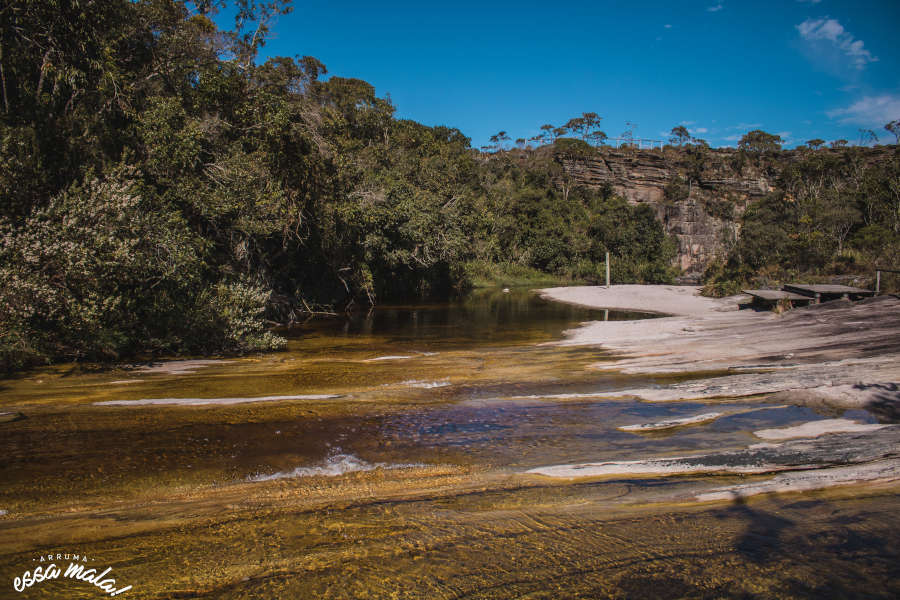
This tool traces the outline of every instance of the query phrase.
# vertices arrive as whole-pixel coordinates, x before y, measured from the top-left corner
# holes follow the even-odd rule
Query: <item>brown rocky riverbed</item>
[[[95,369],[69,365],[43,369],[1,382],[0,411],[17,416],[0,424],[0,569],[7,594],[20,598],[90,598],[98,595],[98,586],[63,578],[36,583],[19,594],[13,580],[49,560],[77,553],[99,570],[110,567],[125,598],[459,598],[895,597],[900,590],[896,419],[889,408],[895,404],[896,301],[889,298],[775,315],[731,310],[732,304],[695,298],[691,287],[673,289],[696,312],[673,317],[599,310],[543,301],[528,291],[487,291],[457,303],[382,308],[350,319],[313,322],[291,333],[287,352],[242,358],[191,360]],[[668,304],[634,303],[642,311],[677,313],[665,288],[650,293]]]

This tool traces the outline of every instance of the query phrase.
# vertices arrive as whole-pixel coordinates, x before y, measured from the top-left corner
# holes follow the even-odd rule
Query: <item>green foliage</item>
[[[466,278],[474,288],[524,286],[549,286],[570,283],[572,280],[564,276],[550,274],[519,263],[500,263],[476,260],[466,263],[465,268]],[[589,278],[576,275],[576,279],[583,280],[588,280]]]
[[[782,138],[778,135],[770,134],[761,130],[753,130],[744,135],[738,143],[738,149],[751,153],[758,154],[768,152],[774,152],[780,150],[783,142]]]
[[[688,184],[682,180],[682,178],[675,176],[667,183],[663,191],[664,193],[664,198],[666,202],[672,204],[686,200],[689,196],[690,189]]]
[[[900,154],[896,149],[875,161],[868,160],[858,147],[839,152],[806,152],[787,164],[777,184],[780,190],[749,206],[741,218],[739,239],[725,259],[710,266],[705,275],[707,293],[729,293],[745,285],[774,285],[799,276],[809,279],[833,274],[871,272],[876,265],[895,265],[900,259]]]
[[[268,332],[267,325],[313,307],[371,304],[384,299],[459,293],[478,280],[551,281],[598,278],[603,270],[603,252],[610,250],[615,281],[669,281],[674,247],[649,209],[630,206],[605,190],[584,190],[563,162],[581,165],[597,152],[584,140],[603,141],[599,115],[585,112],[564,127],[543,126],[541,140],[557,142],[543,153],[505,152],[479,156],[459,130],[396,119],[390,100],[376,97],[373,85],[353,78],[323,78],[325,66],[312,57],[254,60],[276,18],[291,8],[283,0],[236,0],[234,30],[220,31],[208,17],[224,1],[138,0],[78,3],[11,0],[0,12],[4,85],[0,87],[0,305],[0,367],[11,369],[46,360],[105,360],[137,355],[255,351],[276,348],[284,341]],[[499,132],[495,149],[506,147],[509,135]],[[570,130],[583,139],[558,139]]]
[[[672,144],[676,144],[680,146],[691,140],[691,135],[687,128],[681,125],[673,127],[670,133],[670,141]]]
[[[559,138],[554,143],[554,150],[560,153],[575,157],[581,158],[594,155],[596,151],[587,143],[581,139],[563,138]]]
[[[728,197],[720,199],[716,198],[704,197],[703,202],[703,206],[706,213],[713,217],[721,220],[725,222],[733,222],[735,213],[735,201]]]
[[[888,131],[895,136],[895,143],[900,144],[900,119],[896,119],[884,125],[884,129]]]

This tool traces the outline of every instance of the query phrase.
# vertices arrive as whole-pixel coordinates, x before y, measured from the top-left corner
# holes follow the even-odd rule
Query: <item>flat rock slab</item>
[[[100,406],[134,406],[157,405],[177,405],[188,406],[211,405],[227,405],[247,403],[268,402],[291,400],[319,400],[341,398],[341,394],[305,394],[301,395],[291,395],[256,397],[197,398],[161,398],[130,400],[119,400],[95,402],[94,404]]]
[[[778,444],[758,444],[742,450],[678,457],[653,458],[641,460],[559,465],[548,466],[531,469],[526,473],[566,479],[617,476],[665,476],[706,473],[727,473],[758,474],[862,464],[880,460],[900,458],[900,425],[892,425],[877,430],[858,433],[832,434],[812,439],[796,440]]]
[[[754,432],[754,436],[767,440],[782,440],[798,438],[810,438],[832,433],[860,432],[877,430],[889,426],[881,424],[860,423],[847,419],[825,419],[827,420],[814,421],[791,427],[765,429]]]
[[[621,431],[633,433],[642,433],[655,432],[708,423],[715,420],[725,413],[713,412],[683,418],[673,419],[658,422],[621,426],[617,428]]]
[[[781,473],[766,481],[717,488],[694,495],[694,499],[702,502],[707,501],[737,500],[761,494],[811,491],[840,486],[867,483],[891,482],[900,479],[900,459],[888,459],[867,464]]]

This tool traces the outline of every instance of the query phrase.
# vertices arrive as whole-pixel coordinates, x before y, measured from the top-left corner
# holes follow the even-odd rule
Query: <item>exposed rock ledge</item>
[[[642,460],[545,466],[529,470],[529,474],[565,479],[611,477],[663,477],[700,474],[735,474],[750,475],[775,474],[770,479],[749,483],[709,488],[666,499],[680,501],[686,500],[709,501],[732,500],[759,494],[806,491],[863,483],[895,483],[900,481],[900,425],[867,427],[864,431],[849,433],[834,433],[776,444],[763,443],[741,450],[676,457],[650,458]]]
[[[769,394],[774,401],[852,408],[869,408],[885,421],[896,421],[900,415],[900,301],[896,296],[883,296],[857,302],[837,301],[793,310],[781,315],[736,309],[740,298],[710,299],[699,297],[697,288],[668,286],[614,286],[609,290],[598,287],[541,289],[545,298],[599,308],[627,308],[672,313],[676,316],[640,321],[592,322],[567,333],[563,345],[598,345],[619,355],[617,360],[596,364],[593,368],[645,374],[697,374],[697,378],[682,383],[620,391],[614,395],[653,401],[699,400]]]
[[[527,473],[560,478],[589,478],[619,476],[665,476],[706,473],[760,474],[862,464],[877,461],[900,458],[900,425],[889,426],[853,433],[835,433],[809,439],[794,440],[778,444],[762,443],[740,450],[676,457],[650,458],[644,460],[558,465],[530,469]],[[892,476],[900,478],[900,470],[895,470]]]

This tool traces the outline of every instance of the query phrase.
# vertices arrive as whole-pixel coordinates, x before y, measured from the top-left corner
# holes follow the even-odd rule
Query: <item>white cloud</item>
[[[693,125],[697,122],[693,121],[689,121],[685,120],[679,123],[680,125],[687,126]]]
[[[811,4],[815,5],[821,2],[821,0],[796,0],[798,3]]]
[[[717,12],[723,10],[724,6],[720,3],[713,6],[710,6],[706,8],[707,12]]]
[[[755,129],[760,127],[763,125],[760,123],[740,123],[736,125],[729,128],[735,130],[746,130]]]
[[[699,127],[697,128],[688,130],[693,134],[703,134],[708,133],[708,129],[704,127]]]
[[[877,57],[873,56],[864,46],[864,41],[855,39],[836,19],[825,17],[816,19],[809,18],[795,27],[803,39],[811,43],[824,43],[829,44],[846,56],[857,70],[863,69],[868,63],[878,61]]]
[[[776,134],[781,137],[783,142],[787,143],[790,139],[791,141],[791,136],[792,132],[788,131],[783,131]]]
[[[673,28],[671,24],[666,24],[665,23],[664,28],[669,29]]]
[[[900,117],[900,96],[894,96],[886,94],[879,96],[866,96],[847,107],[832,110],[826,112],[829,118],[835,119],[844,124],[855,124],[880,127],[889,122]]]
[[[721,139],[727,140],[725,141],[735,142],[739,141],[743,136],[741,135],[730,135],[732,136],[727,136]]]

